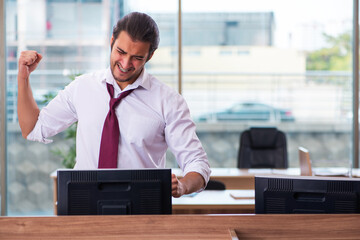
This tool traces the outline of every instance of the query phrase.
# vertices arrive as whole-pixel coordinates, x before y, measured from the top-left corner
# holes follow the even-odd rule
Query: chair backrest
[[[225,184],[223,182],[216,180],[209,180],[209,181],[205,189],[203,190],[225,190],[226,188]]]
[[[255,127],[245,130],[240,136],[240,145],[238,155],[238,168],[288,168],[287,143],[285,134],[281,131],[274,127]]]
[[[302,147],[299,147],[298,149],[299,153],[299,158],[300,172],[301,176],[311,176],[313,175],[312,170],[312,166],[310,158],[309,152],[306,148]]]

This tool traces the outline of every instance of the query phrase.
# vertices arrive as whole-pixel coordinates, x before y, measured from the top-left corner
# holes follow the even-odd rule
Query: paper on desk
[[[230,196],[234,198],[235,199],[254,199],[255,197],[255,191],[253,190],[230,190]]]
[[[318,168],[313,171],[315,176],[327,176],[332,177],[330,176],[339,177],[348,177],[350,175],[350,171],[348,169],[344,168],[338,168],[334,169],[330,168]]]
[[[248,169],[249,174],[250,173],[257,174],[267,174],[272,173],[273,169],[266,169],[260,168],[262,169]]]

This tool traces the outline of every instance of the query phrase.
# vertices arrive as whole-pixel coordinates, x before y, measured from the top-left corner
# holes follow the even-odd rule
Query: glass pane
[[[281,0],[256,0],[252,1],[234,0],[225,0],[221,2],[212,0],[201,0],[195,1],[183,0],[183,7],[183,93],[188,102],[194,119],[197,123],[199,136],[209,156],[211,167],[236,167],[239,144],[240,133],[251,126],[275,126],[286,133],[288,145],[289,167],[299,167],[298,150],[299,145],[308,148],[314,167],[348,167],[351,160],[352,84],[351,72],[352,64],[351,40],[352,28],[352,0],[320,0],[316,1],[306,0],[285,1]]]
[[[157,5],[144,4],[140,1],[108,0],[110,1],[58,0],[22,1],[7,0],[6,4],[7,76],[7,94],[8,180],[8,215],[49,215],[53,213],[53,184],[50,174],[59,168],[64,168],[63,160],[67,158],[72,159],[74,142],[73,137],[67,138],[68,131],[53,137],[53,143],[47,145],[28,141],[22,138],[17,117],[17,60],[20,51],[27,49],[39,51],[44,56],[37,69],[31,75],[30,80],[34,96],[39,106],[44,106],[44,100],[50,98],[71,81],[75,75],[102,69],[108,67],[110,48],[109,43],[112,32],[112,28],[119,18],[130,11],[137,11],[149,13],[158,23],[162,39],[158,50],[154,57],[146,66],[150,73],[177,89],[177,35],[177,4],[175,0],[165,2],[160,5],[162,14],[154,14],[158,12]],[[55,151],[59,151],[67,156],[59,156]],[[161,58],[162,54],[167,57],[166,62]]]
[[[149,72],[160,80],[176,90],[178,90],[178,0],[165,1],[161,0],[154,0],[150,1],[146,0],[129,0],[124,4],[129,7],[129,11],[139,11],[144,12],[151,16],[156,22],[159,28],[160,34],[160,43],[158,48],[151,59],[147,64],[146,67]],[[170,168],[173,167],[178,167],[175,158],[169,150],[167,153],[167,158],[166,167]]]

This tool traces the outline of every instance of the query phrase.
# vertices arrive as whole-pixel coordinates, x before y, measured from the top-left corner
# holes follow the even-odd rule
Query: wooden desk
[[[173,214],[226,214],[249,213],[255,213],[255,195],[254,190],[223,190],[219,191],[213,190],[207,190],[202,192],[183,196],[179,198],[172,198],[172,204]],[[233,195],[239,199],[235,199]]]
[[[217,180],[221,181],[225,183],[227,189],[254,189],[254,179],[255,175],[287,175],[300,176],[300,168],[276,169],[249,169],[227,168],[212,168],[211,179]],[[332,173],[344,173],[348,170],[345,168],[315,168],[313,172],[324,172],[326,171]],[[181,178],[183,174],[180,168],[175,168],[171,171]],[[54,188],[57,183],[57,173],[55,170],[51,175],[54,181]],[[360,176],[360,169],[353,169],[353,176],[358,177]]]
[[[254,181],[255,175],[261,176],[262,175],[279,175],[300,176],[300,168],[276,169],[249,169],[227,168],[211,168],[212,171],[210,179],[222,181],[226,185],[226,189],[254,189]],[[314,173],[324,174],[334,175],[347,173],[349,169],[343,168],[313,168]],[[360,177],[360,169],[353,169],[352,174],[353,177]],[[172,172],[178,176],[182,176],[182,171],[179,169],[172,169]]]
[[[34,239],[38,240],[45,239],[71,239],[75,240],[84,239],[124,239],[128,240],[143,239],[151,240],[188,239],[213,240],[250,239],[358,239],[360,235],[360,214],[343,215],[339,214],[307,215],[286,215],[171,215],[111,216],[70,216],[38,217],[0,217],[0,238],[9,240],[18,239],[25,240]]]
[[[212,168],[211,179],[217,180],[221,181],[225,183],[227,189],[231,190],[240,189],[254,189],[254,183],[255,175],[270,175],[268,174],[277,175],[287,175],[300,176],[300,168],[276,169],[249,169],[227,168]],[[53,181],[54,193],[53,191],[54,207],[54,214],[57,215],[57,173],[55,170],[51,175]],[[323,169],[319,168],[315,168],[313,172],[317,172],[326,171],[332,173],[343,173],[348,170],[344,168],[329,168]],[[171,171],[181,178],[182,174],[181,169],[177,168]],[[354,169],[352,175],[356,177],[356,176],[360,176],[360,169]],[[194,212],[202,211],[198,209]],[[178,213],[176,209],[174,213]],[[225,209],[221,210],[225,212]],[[180,212],[184,210],[179,210]],[[243,209],[241,210],[247,210]]]
[[[271,174],[284,175],[300,175],[300,171],[296,168],[282,169],[249,169],[227,168],[212,168],[211,171],[212,171],[210,179],[222,181],[226,186],[227,189],[254,189],[254,181],[255,175],[267,175]],[[182,173],[181,169],[172,169],[172,172],[176,174],[177,176],[181,177],[183,173]]]

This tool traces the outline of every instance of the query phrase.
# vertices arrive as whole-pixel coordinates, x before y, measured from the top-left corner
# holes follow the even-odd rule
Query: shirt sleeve
[[[73,103],[73,99],[78,84],[76,79],[63,89],[58,94],[54,99],[50,101],[48,105],[41,109],[38,119],[34,128],[30,134],[27,137],[28,140],[41,142],[44,143],[49,143],[53,141],[48,138],[53,136],[67,128],[77,121],[77,117],[76,110]]]
[[[190,172],[196,172],[202,175],[205,181],[205,187],[209,180],[211,171],[207,156],[197,135],[196,134],[196,127],[190,116],[190,112],[185,101],[181,95],[178,95],[170,101],[168,107],[169,111],[166,118],[165,136],[168,146],[176,158],[178,165],[182,169],[184,176]],[[202,187],[199,191],[203,191]]]

